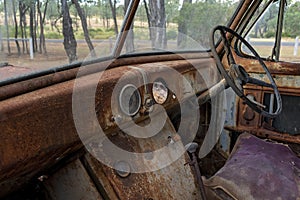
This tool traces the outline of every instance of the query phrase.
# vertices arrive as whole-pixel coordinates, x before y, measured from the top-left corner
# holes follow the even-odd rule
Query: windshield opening
[[[230,19],[233,15],[239,3],[236,1],[203,1],[181,0],[160,0],[158,1],[141,1],[134,20],[133,25],[128,34],[125,46],[123,49],[122,54],[126,54],[134,52],[153,52],[168,51],[172,52],[185,51],[207,51],[210,49],[209,42],[209,34],[213,27],[220,24],[227,25]]]
[[[113,52],[118,44],[117,35],[120,34],[126,11],[130,4],[130,0],[50,0],[38,1],[0,0],[1,15],[0,38],[1,42],[0,55],[1,60],[0,64],[1,72],[0,81],[39,72],[64,70],[79,65],[85,60],[109,59],[113,57]],[[203,1],[187,0],[162,0],[154,1],[144,0],[139,2],[131,28],[128,32],[125,43],[122,47],[119,55],[145,54],[156,52],[199,51],[208,51],[210,47],[208,39],[211,28],[219,24],[227,24],[239,3],[233,0],[225,1],[207,0]],[[13,71],[9,66],[14,66]]]

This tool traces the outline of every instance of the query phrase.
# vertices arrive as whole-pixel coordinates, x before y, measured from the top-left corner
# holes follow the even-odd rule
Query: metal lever
[[[203,182],[201,176],[200,168],[198,163],[197,160],[196,151],[199,145],[196,143],[193,142],[188,144],[185,147],[188,152],[192,155],[192,161],[188,163],[193,166],[194,166],[196,173],[197,178],[197,182],[198,182],[201,195],[202,199],[202,200],[206,200],[206,196],[204,187]]]

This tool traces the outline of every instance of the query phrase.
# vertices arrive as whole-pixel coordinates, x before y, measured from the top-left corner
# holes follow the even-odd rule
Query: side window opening
[[[258,52],[261,57],[266,59],[278,61],[295,62],[300,62],[299,42],[300,30],[300,26],[299,22],[300,18],[300,1],[289,1],[283,0],[281,1],[277,1],[273,3],[265,10],[262,15],[259,11],[254,15],[260,16],[253,25],[246,28],[248,34],[245,36],[247,40],[254,48]],[[283,9],[282,31],[280,31],[280,19],[278,23],[278,18],[282,9]],[[240,51],[247,55],[248,53],[247,49],[243,45]],[[263,9],[260,9],[262,13]],[[277,36],[278,40],[275,40]]]
[[[278,12],[279,5],[278,2],[270,4],[269,6],[268,3],[267,3],[263,5],[261,3],[260,7],[254,15],[246,30],[247,35],[245,36],[246,40],[250,43],[262,58],[267,58],[271,57],[273,48],[275,43],[276,28]],[[241,50],[245,55],[249,55],[250,51],[243,45],[241,49]]]

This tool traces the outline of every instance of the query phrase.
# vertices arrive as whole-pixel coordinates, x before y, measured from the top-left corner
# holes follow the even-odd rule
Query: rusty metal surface
[[[276,84],[282,93],[291,92],[289,93],[294,93],[295,95],[299,94],[300,88],[300,76],[291,74],[289,75],[273,75],[273,78]],[[268,82],[268,79],[265,74],[250,73],[251,77],[252,77],[263,80],[263,81]],[[250,86],[246,88],[254,88],[258,90],[268,91],[272,91],[271,88],[262,88],[259,86],[254,86],[248,85]]]
[[[136,14],[136,11],[138,8],[140,0],[136,0],[134,1],[130,1],[127,6],[128,7],[124,17],[122,26],[120,30],[121,30],[121,33],[119,34],[118,35],[115,47],[114,48],[112,53],[114,57],[119,57],[124,46],[128,34],[130,30],[133,26],[133,21]]]
[[[236,127],[226,126],[225,129],[236,132],[240,132],[241,133],[245,132],[250,133],[254,135],[256,135],[260,137],[271,139],[279,141],[282,141],[290,143],[300,144],[300,135],[291,135],[286,133],[282,133],[275,131],[270,130],[263,128],[257,128],[242,126]]]
[[[279,61],[281,62],[268,61],[264,61],[269,70],[272,75],[290,75],[299,76],[300,74],[300,63],[294,63]],[[237,63],[243,66],[248,73],[265,73],[263,69],[260,65],[258,61],[256,59],[240,57],[234,52],[233,51],[233,55],[236,62]],[[228,63],[226,62],[225,62],[223,63]]]
[[[231,28],[234,30],[240,23],[241,18],[243,17],[251,4],[253,0],[246,0],[243,4],[239,11],[238,12],[232,23],[230,27]]]
[[[106,176],[104,185],[112,192],[112,194],[108,193],[109,198],[113,199],[116,195],[118,199],[149,199],[200,199],[200,195],[194,179],[193,173],[189,165],[185,165],[189,160],[186,154],[184,154],[177,160],[170,165],[154,172],[136,173],[130,173],[125,177],[120,176],[117,171],[94,160],[92,164],[89,160],[92,166],[100,166],[98,167],[93,167],[93,169],[101,168],[100,173],[104,172],[105,176]],[[161,146],[168,144],[168,137],[171,135],[177,135],[169,121],[158,134],[151,138],[146,139],[139,139],[128,136],[120,131],[119,131],[108,137],[114,144],[127,151],[136,152],[146,152],[161,148]],[[144,160],[136,162],[133,159],[131,163],[127,161],[132,171],[136,166],[146,162],[149,167],[153,165],[159,165],[162,163],[155,163],[156,152],[154,152],[152,157],[144,157]],[[93,140],[90,145],[94,147],[93,150],[94,154],[101,154],[102,149],[96,148],[102,145],[97,143],[97,140]],[[99,171],[95,171],[95,175],[100,178],[104,175],[99,173]],[[178,139],[175,143],[182,143]]]
[[[71,105],[71,96],[67,94],[68,89],[62,85],[57,85],[51,88],[31,94],[20,96],[9,101],[4,101],[0,102],[0,135],[1,139],[0,152],[0,176],[1,188],[10,187],[14,181],[23,182],[31,178],[42,170],[54,164],[70,153],[77,150],[82,146],[79,142],[72,120]],[[2,188],[0,196],[6,191]],[[72,91],[70,86],[69,91]],[[23,181],[21,177],[24,177]]]
[[[230,129],[238,131],[245,131],[250,132],[253,134],[277,140],[289,142],[294,142],[299,144],[299,135],[292,136],[288,134],[269,129],[263,126],[262,122],[262,118],[259,114],[255,113],[246,105],[240,100],[237,103],[237,112],[236,125],[232,126],[232,124]],[[285,94],[293,96],[299,96],[300,92],[300,63],[277,62],[265,61],[265,63],[272,75],[276,83],[281,94]],[[257,60],[253,59],[246,58],[240,57],[233,52],[236,63],[242,65],[245,69],[252,77],[263,80],[269,82],[267,77],[263,69]],[[264,93],[268,92],[272,92],[272,89],[264,87],[252,85],[245,85],[245,95],[249,94],[253,95],[258,102],[263,102]],[[223,62],[226,63],[224,67],[228,68],[227,62],[224,57]]]
[[[0,185],[8,189],[2,189],[0,196],[9,191],[13,188],[14,180],[22,184],[44,169],[50,167],[67,155],[79,149],[82,145],[77,134],[73,120],[72,109],[72,96],[74,80],[64,81],[72,77],[77,69],[73,70],[54,74],[45,79],[41,78],[30,80],[23,86],[22,83],[5,86],[1,92],[8,94],[9,99],[0,101],[0,136],[2,142],[0,146]],[[124,66],[114,68],[106,71],[102,76],[101,80],[98,83],[99,73],[88,75],[82,78],[87,80],[86,84],[82,86],[82,90],[91,86],[91,85],[98,84],[96,95],[96,110],[100,124],[107,133],[111,133],[117,127],[111,119],[112,115],[111,110],[111,94],[115,83],[129,68]],[[199,59],[168,61],[159,63],[175,69],[182,74],[186,73],[189,81],[194,82],[195,89],[199,89],[201,85],[206,87],[196,73],[194,66],[201,70],[210,70],[213,62],[212,58]],[[153,75],[153,79],[162,72],[158,69],[155,73],[149,69],[149,73]],[[159,59],[156,56],[151,58],[147,57],[144,59],[151,59],[154,67],[160,62],[154,63],[154,59]],[[94,64],[90,67],[98,70],[103,64]],[[32,85],[29,90],[22,91],[26,85]],[[128,79],[130,81],[137,78],[133,76]],[[127,59],[128,63],[133,62],[133,59]],[[53,85],[56,81],[61,82]],[[143,60],[143,57],[136,60]],[[162,60],[167,59],[162,56]]]
[[[58,171],[53,175],[47,177],[43,182],[50,199],[74,199],[95,200],[101,200],[103,199],[97,190],[94,184],[90,178],[84,167],[79,159],[78,159],[64,167]]]
[[[239,100],[238,104],[237,122],[237,126],[228,126],[227,129],[238,132],[248,132],[258,136],[272,139],[280,141],[300,144],[300,135],[292,135],[287,133],[283,133],[275,130],[272,126],[267,124],[263,122],[262,116],[258,114],[253,112],[248,106],[244,104],[242,100]],[[289,81],[279,81],[282,80],[286,80],[287,76],[281,75],[275,77],[276,83],[278,84],[279,88],[281,94],[296,96],[300,96],[300,88],[297,81],[297,76]],[[264,92],[268,92],[272,91],[268,88],[266,88],[255,86],[248,86],[244,93],[253,95],[258,102],[263,102]]]
[[[87,165],[88,165],[90,175],[92,178],[96,186],[97,188],[98,186],[98,191],[100,192],[104,199],[118,199],[116,192],[113,188],[113,186],[109,180],[104,172],[104,167],[102,163],[101,163],[94,157],[91,154],[87,153],[86,153],[83,159],[85,160],[86,164]]]
[[[0,100],[2,100],[39,89],[76,78],[78,70],[79,65],[77,68],[66,70],[35,78],[0,87]],[[210,57],[206,54],[194,53],[190,53],[186,54],[172,54],[152,56],[143,56],[131,58],[121,58],[114,60],[109,60],[88,65],[89,70],[86,70],[86,75],[102,71],[105,69],[108,69],[122,66],[149,63],[169,61],[174,61],[186,59],[198,59],[201,57],[206,58]],[[29,69],[16,66],[9,66],[7,67],[0,68],[0,73],[3,80],[21,75],[27,74],[32,71]]]

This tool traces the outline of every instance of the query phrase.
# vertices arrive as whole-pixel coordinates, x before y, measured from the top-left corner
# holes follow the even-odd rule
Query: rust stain
[[[79,67],[82,67],[79,65],[73,69],[66,70],[60,71],[43,76],[31,79],[0,87],[0,100],[2,100],[15,96],[29,92],[49,86],[76,78]],[[176,61],[188,63],[184,60],[190,60],[199,59],[199,57],[207,57],[207,55],[202,55],[198,53],[191,53],[189,54],[173,54],[153,56],[145,56],[130,58],[121,58],[114,60],[109,60],[93,64],[89,64],[85,74],[86,75],[103,71],[103,70],[108,69],[117,68],[128,65],[133,65],[147,63],[153,63],[164,62],[169,61],[169,65],[172,64],[172,61]],[[24,75],[24,72],[28,73],[31,70],[21,68],[16,66],[8,66],[10,67],[0,68],[0,70],[3,80],[20,75]],[[6,75],[7,68],[11,69],[11,73]]]
[[[269,70],[272,75],[292,75],[296,76],[300,75],[300,63],[277,62],[270,61],[264,61]],[[255,59],[239,57],[238,55],[234,54],[234,58],[238,64],[242,65],[246,70],[249,73],[265,73],[263,69],[260,65],[258,61]]]
[[[192,196],[196,199],[199,198],[199,194],[196,190],[189,189],[189,192],[186,188],[191,188],[193,184],[194,180],[192,176],[187,171],[190,170],[190,166],[183,166],[188,161],[181,157],[181,158],[170,166],[155,172],[136,173],[132,173],[125,178],[118,175],[118,174],[115,170],[100,163],[97,164],[102,168],[106,178],[109,182],[109,184],[113,189],[109,190],[120,199],[174,199],[178,198]],[[142,152],[146,149],[151,148],[158,147],[158,140],[139,140],[126,136],[124,137],[121,132],[116,135],[110,138],[118,145],[123,149],[136,152]],[[186,171],[186,173],[181,173],[179,169]],[[185,194],[186,195],[178,196],[178,194]],[[133,164],[139,165],[139,163],[135,163]],[[134,163],[130,163],[131,165]]]
[[[53,165],[65,156],[83,147],[77,134],[73,119],[72,106],[72,95],[74,84],[73,78],[76,76],[78,69],[72,69],[10,85],[0,87],[0,123],[0,135],[2,143],[0,147],[0,186],[7,185],[11,181],[25,182],[40,172]],[[104,130],[109,134],[115,133],[116,125],[111,119],[112,117],[111,107],[112,91],[119,78],[130,69],[128,66],[116,67],[105,71],[99,82],[99,73],[92,73],[98,71],[106,67],[105,63],[91,65],[90,71],[88,70],[87,75],[81,78],[87,80],[81,89],[88,88],[95,84],[98,85],[95,102],[97,115],[99,123]],[[188,60],[183,60],[178,55],[145,57],[116,60],[111,66],[118,66],[119,62],[136,63],[145,59],[143,62],[153,62],[154,69],[158,64],[162,64],[172,68],[183,74],[187,74],[186,77],[198,87],[202,80],[196,75],[197,69],[204,70],[209,70],[214,60],[210,58],[194,59],[195,54],[191,54]],[[164,72],[160,69],[152,73],[151,69],[143,68],[152,74],[148,79],[153,80]],[[129,83],[137,77],[133,75],[126,78]],[[171,98],[169,103],[165,106],[172,106],[176,101]],[[145,143],[145,148],[153,147],[151,143]],[[132,175],[134,180],[141,178],[137,175]],[[7,190],[2,189],[2,192],[11,190],[10,185]],[[175,61],[166,61],[169,59],[175,59]],[[145,192],[145,196],[152,197]],[[28,175],[27,178],[20,178],[26,175]],[[207,87],[204,83],[202,87]]]
[[[263,128],[256,128],[244,126],[234,127],[226,126],[225,129],[232,131],[238,132],[243,133],[241,132],[246,132],[251,134],[265,138],[272,139],[274,140],[287,142],[291,143],[300,144],[300,135],[291,135],[287,133],[282,133],[275,131],[270,130]]]
[[[239,99],[237,113],[238,114],[237,119],[237,127],[227,127],[227,129],[240,132],[248,132],[261,137],[268,138],[285,142],[288,142],[300,144],[300,135],[291,135],[287,133],[284,133],[273,130],[267,126],[263,121],[262,117],[258,113],[254,113],[241,99]],[[248,86],[245,90],[245,94],[249,94],[253,95],[258,102],[263,102],[263,97],[265,92],[272,92],[271,89],[258,86]],[[281,87],[285,83],[278,82],[280,93],[283,94],[294,95],[299,96],[300,89],[298,85],[290,85],[290,87]]]

